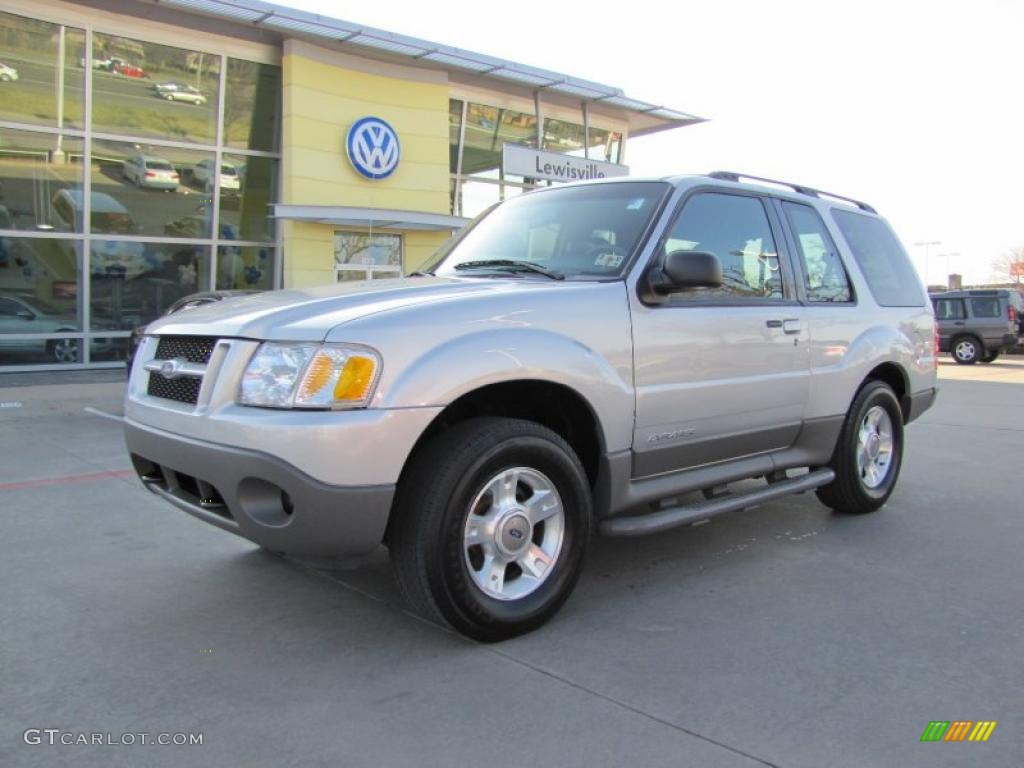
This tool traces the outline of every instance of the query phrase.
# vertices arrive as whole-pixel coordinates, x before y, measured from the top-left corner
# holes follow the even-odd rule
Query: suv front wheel
[[[893,491],[900,470],[903,450],[903,419],[898,400],[893,390],[884,382],[873,380],[866,383],[857,394],[847,414],[829,466],[835,471],[835,480],[816,491],[818,498],[826,505],[840,512],[853,513],[865,513],[875,511],[885,503]]]
[[[591,498],[586,475],[573,449],[558,434],[534,422],[503,418],[475,418],[440,433],[419,451],[400,481],[389,542],[392,562],[401,590],[412,608],[431,621],[444,620],[466,636],[485,641],[496,641],[530,631],[548,620],[569,596],[579,575],[591,526]]]

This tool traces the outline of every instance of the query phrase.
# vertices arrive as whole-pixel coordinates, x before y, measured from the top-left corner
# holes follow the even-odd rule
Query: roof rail
[[[840,195],[819,190],[806,186],[778,180],[746,174],[727,171],[715,171],[707,174],[708,177],[720,180],[738,182],[742,179],[772,183],[790,188],[798,193],[816,197],[828,197],[854,204],[862,210],[872,213],[877,213],[876,209],[864,202]]]

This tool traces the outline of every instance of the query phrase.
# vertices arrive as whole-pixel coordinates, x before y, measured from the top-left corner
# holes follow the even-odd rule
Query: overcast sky
[[[926,249],[915,242],[941,241],[929,248],[928,282],[945,282],[947,267],[975,283],[993,278],[991,262],[1011,247],[1024,245],[1024,3],[1019,0],[917,1],[727,0],[670,4],[640,0],[602,4],[547,2],[520,4],[386,0],[375,4],[286,0],[289,6],[546,68],[620,88],[631,96],[706,117],[710,122],[638,139],[628,144],[627,161],[633,175],[684,173],[725,169],[799,182],[868,201],[890,220],[924,275]]]

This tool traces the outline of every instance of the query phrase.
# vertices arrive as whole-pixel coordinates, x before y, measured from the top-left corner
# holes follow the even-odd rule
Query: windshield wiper
[[[496,268],[506,271],[520,270],[540,274],[555,280],[565,280],[565,274],[528,261],[498,259],[496,260],[480,260],[463,262],[455,265],[454,269],[459,270],[485,268]]]

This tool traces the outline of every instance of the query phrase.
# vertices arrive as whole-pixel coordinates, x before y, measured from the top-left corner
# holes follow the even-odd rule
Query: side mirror
[[[720,287],[723,282],[721,265],[717,257],[712,253],[699,251],[678,250],[667,253],[662,268],[653,267],[649,273],[650,284],[653,292],[662,296],[690,288],[701,287]]]

